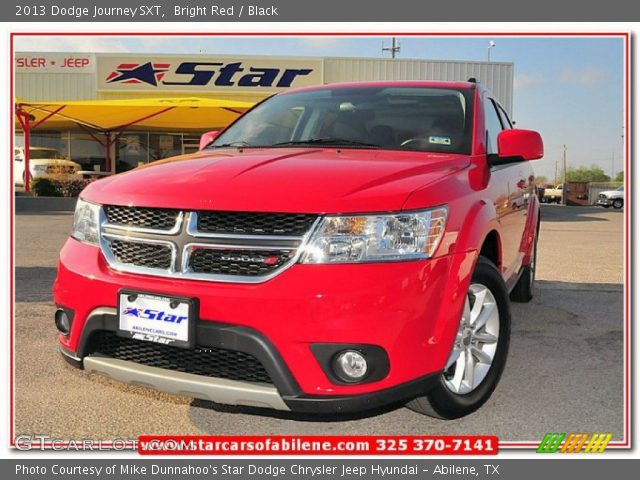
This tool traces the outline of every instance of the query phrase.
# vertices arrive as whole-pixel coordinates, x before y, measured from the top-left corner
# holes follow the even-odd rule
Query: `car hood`
[[[30,167],[37,165],[49,165],[72,166],[78,169],[82,168],[79,164],[70,160],[60,159],[56,159],[52,158],[50,159],[30,159]]]
[[[96,203],[167,208],[243,211],[300,212],[313,213],[370,212],[400,210],[411,192],[469,165],[469,157],[462,155],[363,149],[295,148],[265,148],[261,149],[228,149],[202,152],[161,161],[109,178],[93,182],[81,196]]]
[[[619,191],[615,190],[610,190],[612,191],[601,191],[600,194],[603,194],[609,197],[622,197],[624,196],[624,192]]]

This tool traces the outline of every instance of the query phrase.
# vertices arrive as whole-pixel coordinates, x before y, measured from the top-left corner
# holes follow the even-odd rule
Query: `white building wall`
[[[96,81],[95,74],[87,73],[25,73],[17,72],[15,76],[15,93],[17,98],[35,102],[81,100],[90,100],[99,98],[96,91]]]
[[[472,77],[485,84],[493,93],[508,113],[512,114],[513,84],[513,63],[500,63],[445,61],[363,58],[326,58],[324,65],[324,83],[330,83],[350,81],[401,80],[423,80],[466,81]]]
[[[512,114],[514,63],[415,60],[403,59],[326,57],[319,64],[318,58],[297,58],[301,65],[310,64],[317,68],[321,65],[322,75],[317,77],[324,83],[357,81],[394,80],[426,80],[465,81],[472,77],[485,84],[493,93],[508,113]],[[31,101],[53,101],[132,98],[148,96],[206,96],[229,97],[239,100],[256,101],[273,92],[262,91],[256,94],[228,89],[209,87],[191,92],[161,92],[153,89],[128,92],[124,91],[97,91],[98,82],[93,62],[82,71],[74,73],[67,73],[56,67],[43,69],[44,71],[17,69],[15,79],[16,97]],[[219,58],[223,62],[250,60],[259,57],[235,56],[224,55]],[[263,57],[274,64],[291,62],[291,57]],[[156,61],[171,58],[175,59],[176,55],[146,55]],[[51,54],[41,53],[44,58],[56,57],[59,61],[63,54]],[[124,61],[133,56],[108,54],[109,57],[119,57]],[[87,55],[94,62],[101,54]],[[35,55],[18,53],[15,57]],[[190,59],[199,58],[192,55]]]

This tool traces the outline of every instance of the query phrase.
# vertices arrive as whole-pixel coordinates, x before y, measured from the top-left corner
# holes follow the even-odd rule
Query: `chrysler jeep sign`
[[[98,56],[98,90],[141,91],[177,91],[210,92],[214,91],[275,92],[292,87],[322,84],[322,59],[271,59],[267,57],[210,57],[205,55],[193,56],[150,56]]]

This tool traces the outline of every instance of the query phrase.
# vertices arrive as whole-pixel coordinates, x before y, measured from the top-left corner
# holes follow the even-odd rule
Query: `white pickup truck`
[[[605,208],[609,208],[611,206],[616,209],[622,208],[624,203],[624,186],[621,186],[614,190],[604,191],[600,192],[596,204]]]
[[[542,200],[543,203],[561,203],[563,197],[564,185],[560,184],[552,188],[545,188]]]

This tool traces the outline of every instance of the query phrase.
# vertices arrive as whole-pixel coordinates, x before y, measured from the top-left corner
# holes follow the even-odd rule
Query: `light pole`
[[[563,144],[563,179],[562,200],[562,204],[567,206],[567,194],[568,190],[567,179],[567,149],[566,144]]]
[[[383,42],[382,51],[384,52],[388,51],[391,55],[391,58],[394,59],[396,58],[396,54],[400,52],[400,43],[396,41],[396,37],[392,37],[392,40],[391,47],[384,47],[384,43]]]
[[[488,45],[487,52],[487,62],[490,63],[491,61],[491,49],[495,47],[496,45],[496,43],[492,40],[490,40]]]

